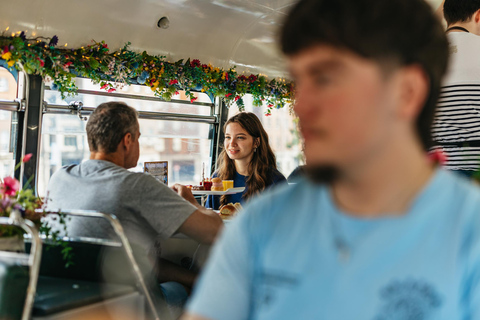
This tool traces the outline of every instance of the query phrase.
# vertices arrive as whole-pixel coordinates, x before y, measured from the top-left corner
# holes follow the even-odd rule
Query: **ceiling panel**
[[[278,51],[276,40],[279,25],[295,1],[291,0],[111,0],[20,0],[12,1],[0,0],[0,30],[10,27],[10,31],[28,30],[27,36],[34,34],[50,37],[57,34],[61,45],[68,43],[68,47],[77,47],[91,43],[92,38],[97,41],[105,40],[114,51],[130,40],[132,49],[166,56],[171,60],[186,58],[197,58],[206,63],[210,62],[216,66],[227,67],[233,64],[237,65],[239,71],[245,70],[255,73],[262,73],[272,76],[285,76],[283,56]],[[160,29],[155,25],[161,16],[168,16],[171,26],[167,29]],[[433,7],[437,7],[442,0],[428,0]]]

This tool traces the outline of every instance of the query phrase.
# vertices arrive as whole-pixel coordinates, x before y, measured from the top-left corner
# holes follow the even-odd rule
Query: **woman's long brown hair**
[[[276,158],[269,144],[268,136],[257,116],[253,113],[249,112],[241,112],[228,120],[224,126],[224,133],[229,124],[233,123],[237,123],[253,137],[254,144],[258,137],[259,144],[254,153],[251,161],[248,167],[248,176],[246,180],[247,192],[243,195],[243,199],[246,200],[263,190],[272,183],[272,171],[277,168],[276,163]],[[229,158],[224,147],[219,157],[219,163],[217,172],[217,176],[223,180],[233,180],[235,173],[235,166],[234,161]],[[220,204],[224,206],[227,202],[227,196],[223,195],[220,200]]]

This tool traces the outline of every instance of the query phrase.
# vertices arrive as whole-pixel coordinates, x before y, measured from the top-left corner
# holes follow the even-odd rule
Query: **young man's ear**
[[[476,11],[473,16],[473,21],[477,24],[479,24],[480,22],[480,9]]]
[[[421,66],[418,65],[406,66],[402,71],[401,88],[401,103],[402,101],[400,112],[401,116],[412,119],[416,118],[423,108],[428,98],[430,90],[430,80],[426,73]]]

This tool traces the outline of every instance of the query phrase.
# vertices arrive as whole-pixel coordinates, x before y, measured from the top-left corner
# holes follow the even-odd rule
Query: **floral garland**
[[[254,106],[267,105],[267,114],[271,113],[271,108],[282,108],[287,103],[293,103],[293,83],[275,79],[269,80],[264,75],[238,75],[233,66],[227,70],[202,63],[196,59],[181,60],[172,63],[165,60],[165,56],[151,56],[147,52],[137,53],[129,50],[130,41],[120,51],[111,52],[104,41],[98,42],[92,41],[91,45],[75,49],[59,48],[57,35],[50,38],[41,37],[27,38],[24,32],[17,32],[10,35],[2,34],[0,38],[0,57],[7,62],[9,67],[24,71],[28,74],[36,74],[42,76],[46,82],[54,82],[50,87],[59,91],[63,97],[76,95],[78,89],[74,81],[74,77],[81,77],[88,78],[108,92],[112,92],[124,85],[137,84],[143,84],[149,86],[155,95],[168,101],[180,90],[185,90],[192,103],[197,99],[193,92],[198,91],[205,92],[211,97],[222,97],[229,106],[235,102],[240,110],[244,109],[243,96],[248,93],[252,94]]]
[[[74,253],[72,252],[72,248],[68,242],[64,241],[61,233],[67,235],[67,217],[60,212],[55,212],[55,216],[51,216],[51,220],[45,218],[50,213],[45,210],[46,204],[40,197],[36,196],[30,186],[33,176],[29,178],[22,188],[18,180],[10,176],[0,179],[0,217],[10,217],[12,211],[17,210],[21,213],[23,218],[29,220],[34,223],[39,232],[44,235],[55,245],[61,247],[61,252],[65,261],[65,267],[72,265]],[[19,228],[10,226],[0,226],[0,238],[5,237],[11,237],[20,236],[24,233]],[[27,154],[15,167],[14,172],[23,164],[27,162],[32,158],[33,154]],[[54,227],[51,221],[58,221],[58,225]]]

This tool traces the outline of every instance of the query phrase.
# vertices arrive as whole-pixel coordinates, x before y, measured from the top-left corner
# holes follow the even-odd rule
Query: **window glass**
[[[183,91],[173,97],[171,101],[167,103],[159,100],[154,101],[150,100],[141,100],[142,97],[154,98],[154,94],[150,88],[144,86],[134,85],[130,86],[125,86],[113,94],[123,94],[132,96],[132,98],[126,98],[113,96],[103,96],[91,94],[79,94],[74,97],[68,97],[64,100],[62,100],[60,93],[54,90],[45,90],[44,99],[50,104],[68,105],[70,102],[79,101],[83,102],[84,106],[93,108],[104,102],[121,100],[140,111],[159,112],[199,115],[211,115],[211,106],[191,104]],[[99,85],[93,85],[90,80],[77,78],[76,82],[79,89],[98,91],[104,93],[106,91],[100,89]],[[194,102],[213,104],[205,93],[194,93],[198,99]],[[187,103],[174,103],[176,101],[189,102]]]
[[[0,110],[0,177],[13,176],[15,163],[15,155],[14,153],[15,143],[12,138],[15,138],[16,134],[16,112]],[[12,101],[16,98],[17,88],[17,84],[13,75],[4,68],[0,67],[0,100]],[[12,121],[15,124],[12,131]]]
[[[289,105],[281,109],[274,109],[269,117],[265,115],[267,109],[265,106],[259,107],[252,106],[253,99],[251,95],[244,96],[245,107],[245,111],[252,112],[256,114],[262,123],[269,137],[270,145],[276,156],[278,170],[283,173],[286,177],[298,166],[304,164],[304,160],[301,140],[298,132],[294,115]],[[238,113],[238,109],[235,105],[229,108],[229,118]]]
[[[211,147],[210,132],[212,126],[208,124],[187,122],[180,122],[181,131],[173,130],[175,121],[153,120],[140,119],[140,156],[137,166],[130,171],[143,172],[144,162],[157,161],[168,161],[169,168],[168,185],[176,183],[188,184],[197,183],[201,180],[201,175],[204,165],[206,170],[211,167]],[[38,191],[41,196],[45,195],[50,176],[64,165],[77,164],[88,159],[90,155],[85,129],[86,122],[75,116],[69,115],[45,114],[43,123],[41,153],[39,172]],[[160,122],[164,122],[163,127],[156,126]],[[75,147],[67,143],[75,141]],[[207,176],[211,173],[206,171],[205,175]]]
[[[141,135],[140,140],[140,155],[137,167],[129,169],[138,172],[143,172],[143,166],[145,162],[158,161],[168,161],[168,180],[170,186],[175,183],[190,184],[199,184],[203,168],[208,171],[211,166],[211,149],[213,133],[213,126],[209,124],[193,122],[144,119],[139,119]],[[45,195],[49,179],[53,173],[65,165],[76,164],[89,159],[90,153],[85,129],[86,123],[76,115],[47,113],[43,118],[41,142],[41,154],[39,166],[38,192],[41,196]],[[82,95],[78,97],[62,100],[58,92],[47,90],[45,94],[45,100],[50,104],[66,104],[70,101],[83,101],[86,107],[95,107],[99,104],[106,101],[123,101],[140,111],[172,112],[182,114],[189,114],[210,115],[212,107],[168,102],[161,102],[92,95]],[[141,86],[130,86],[132,88],[120,90],[123,94],[127,89],[128,94],[149,95],[153,94],[149,88],[150,93]],[[203,94],[199,94],[199,100],[210,103],[209,98]],[[210,172],[205,171],[205,176],[209,176]],[[89,85],[81,84],[91,90]],[[180,93],[177,98],[182,98]]]

